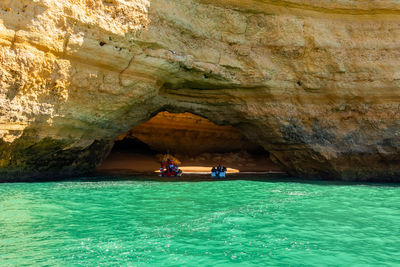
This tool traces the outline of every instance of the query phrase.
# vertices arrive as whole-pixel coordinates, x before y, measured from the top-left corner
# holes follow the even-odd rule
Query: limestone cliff
[[[310,178],[374,180],[400,181],[400,123],[399,119],[400,73],[400,4],[389,0],[341,0],[335,1],[313,0],[245,0],[241,1],[227,0],[216,1],[206,0],[5,0],[0,2],[0,178],[51,175],[79,174],[92,170],[104,158],[116,137],[148,119],[161,110],[192,113],[209,119],[219,125],[230,125],[270,152],[272,159],[291,174]]]

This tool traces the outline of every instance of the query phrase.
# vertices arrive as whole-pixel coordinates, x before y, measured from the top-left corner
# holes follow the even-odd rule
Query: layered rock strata
[[[0,176],[2,180],[21,177],[77,175],[94,169],[108,153],[114,139],[134,126],[146,121],[160,111],[187,112],[202,116],[219,125],[230,125],[244,134],[248,139],[269,151],[272,159],[290,174],[307,178],[400,181],[400,123],[399,119],[400,73],[400,4],[387,0],[306,1],[298,0],[275,1],[269,0],[218,1],[204,0],[79,0],[6,0],[0,2]]]
[[[153,150],[164,153],[168,152],[173,153],[177,153],[181,155],[196,156],[203,153],[220,153],[245,151],[252,152],[262,152],[261,147],[249,141],[246,137],[233,127],[229,126],[218,126],[208,120],[190,113],[185,113],[175,114],[167,112],[161,112],[148,121],[134,127],[128,132],[118,137],[116,140],[131,139],[137,139],[149,146]]]

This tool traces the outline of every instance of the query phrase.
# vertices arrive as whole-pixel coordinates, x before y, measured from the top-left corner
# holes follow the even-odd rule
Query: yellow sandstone
[[[219,125],[230,125],[244,134],[248,139],[269,151],[272,159],[290,174],[310,178],[400,181],[400,3],[388,0],[284,0],[61,0],[2,0],[0,6],[0,175],[5,178],[68,175],[80,175],[95,168],[109,152],[114,139],[139,124],[148,120],[161,110],[199,115]]]

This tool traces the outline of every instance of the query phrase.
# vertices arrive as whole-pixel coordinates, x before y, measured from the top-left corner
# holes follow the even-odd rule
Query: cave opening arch
[[[188,112],[184,110],[173,110],[164,108],[158,110],[150,115],[150,119],[135,126],[115,139],[113,148],[108,156],[97,169],[103,172],[120,172],[127,171],[148,173],[153,172],[159,168],[159,161],[160,155],[169,154],[178,159],[184,171],[191,173],[201,173],[208,172],[211,167],[220,164],[228,167],[233,172],[280,172],[280,168],[269,159],[269,152],[259,145],[251,141],[237,129],[230,125],[218,125],[204,116],[198,115],[194,112]]]

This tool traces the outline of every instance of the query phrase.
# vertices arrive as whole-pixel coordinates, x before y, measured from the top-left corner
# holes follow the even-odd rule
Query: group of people
[[[219,165],[216,167],[212,167],[211,173],[211,177],[222,178],[226,177],[227,168],[224,166]]]
[[[162,162],[161,164],[160,171],[160,175],[164,177],[172,177],[181,176],[182,174],[182,170],[180,170],[177,164],[168,158],[167,160]]]
[[[166,159],[166,161],[164,157],[164,159],[161,163],[160,170],[160,176],[165,177],[174,177],[181,176],[182,174],[182,170],[180,170],[177,164],[169,158]],[[211,177],[220,178],[225,178],[226,176],[227,168],[224,166],[219,165],[216,167],[212,167],[211,173]]]

